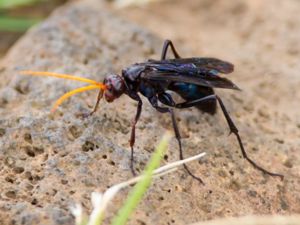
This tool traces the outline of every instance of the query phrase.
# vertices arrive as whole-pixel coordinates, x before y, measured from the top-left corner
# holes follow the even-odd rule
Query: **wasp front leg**
[[[137,107],[136,114],[132,122],[131,131],[130,139],[129,142],[131,150],[130,167],[131,171],[134,176],[136,175],[136,173],[134,169],[134,153],[135,135],[136,125],[140,117],[142,110],[142,101],[140,97],[137,93],[133,92],[130,92],[128,95],[133,99],[136,101],[138,101],[138,105]]]

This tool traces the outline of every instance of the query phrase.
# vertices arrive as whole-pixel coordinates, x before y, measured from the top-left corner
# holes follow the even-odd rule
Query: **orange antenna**
[[[92,80],[85,78],[75,76],[67,74],[62,74],[50,72],[40,71],[33,71],[27,70],[29,71],[20,71],[20,74],[26,75],[37,76],[46,76],[60,78],[65,79],[74,80],[82,82],[89,83],[93,85],[98,85],[99,88],[105,91],[106,87],[103,83]]]
[[[94,89],[99,89],[99,86],[97,85],[91,85],[87,86],[75,89],[69,92],[68,92],[59,98],[55,103],[52,109],[51,110],[52,113],[56,110],[58,106],[62,104],[63,102],[64,101],[73,95],[77,93],[78,93]]]
[[[46,76],[60,78],[65,79],[74,80],[91,84],[87,86],[79,88],[73,90],[68,92],[59,98],[55,103],[51,111],[52,112],[54,112],[57,108],[60,105],[67,99],[74,95],[75,94],[86,91],[94,89],[99,89],[103,91],[105,91],[107,87],[106,86],[106,85],[100,82],[99,82],[85,78],[75,76],[67,74],[60,74],[51,72],[37,71],[33,71],[27,70],[29,71],[20,71],[20,74],[26,75],[37,76]]]

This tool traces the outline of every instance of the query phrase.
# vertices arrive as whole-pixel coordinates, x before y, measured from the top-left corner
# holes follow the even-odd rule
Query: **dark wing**
[[[154,81],[184,82],[213,88],[220,88],[233,89],[240,90],[234,83],[227,79],[222,77],[218,76],[219,73],[223,73],[227,74],[232,72],[234,68],[232,64],[218,59],[212,58],[184,58],[180,59],[174,59],[158,61],[152,60],[144,64],[150,69],[142,75],[142,78]]]
[[[214,72],[212,73],[217,73],[215,72],[226,74],[230,73],[234,71],[234,65],[228,62],[214,58],[184,58],[180,59],[174,59],[166,60],[173,64],[177,64],[178,65],[182,64],[187,65],[193,64],[197,68],[201,70],[212,71]]]
[[[158,70],[167,68],[176,70],[178,72],[186,69],[190,69],[197,70],[204,73],[218,74],[219,73],[226,74],[230,73],[234,71],[234,65],[228,62],[214,58],[180,58],[178,59],[156,60],[150,60],[146,63],[145,64],[151,65],[157,68]]]
[[[171,72],[166,72],[152,71],[142,75],[142,78],[154,81],[167,81],[172,82],[172,81],[188,83],[196,84],[196,85],[209,87],[214,88],[221,88],[230,89],[241,90],[234,83],[227,79],[215,75],[213,76],[202,76],[204,77],[187,74],[182,74]]]

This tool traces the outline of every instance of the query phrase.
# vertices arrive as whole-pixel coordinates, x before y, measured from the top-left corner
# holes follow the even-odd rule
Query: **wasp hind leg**
[[[165,60],[166,58],[167,53],[168,51],[168,47],[171,47],[171,49],[173,53],[175,58],[181,58],[177,52],[172,42],[173,41],[167,40],[165,40],[163,47],[161,56],[161,60]]]
[[[244,147],[240,136],[238,132],[238,130],[234,123],[230,117],[228,112],[220,97],[214,94],[215,95],[210,95],[196,100],[183,102],[183,103],[176,104],[174,107],[177,108],[187,108],[202,104],[202,103],[213,99],[217,101],[221,107],[224,116],[226,120],[230,130],[230,133],[233,133],[236,137],[238,141],[243,157],[255,168],[261,171],[266,174],[270,175],[271,176],[277,176],[281,178],[282,179],[285,177],[281,174],[270,172],[267,170],[256,164],[253,160],[249,158]]]

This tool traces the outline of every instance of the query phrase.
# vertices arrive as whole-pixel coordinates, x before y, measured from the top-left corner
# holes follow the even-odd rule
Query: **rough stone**
[[[101,81],[107,73],[119,73],[123,67],[150,58],[158,58],[161,50],[162,40],[140,27],[120,18],[119,14],[131,19],[144,15],[136,21],[156,32],[161,29],[162,35],[174,37],[176,32],[167,29],[168,20],[153,19],[147,10],[110,11],[99,1],[77,1],[59,8],[45,21],[28,32],[10,51],[0,65],[0,161],[0,220],[2,224],[75,224],[68,207],[76,202],[82,203],[87,210],[91,210],[90,195],[93,190],[103,191],[108,187],[132,177],[129,167],[130,152],[128,142],[131,121],[135,113],[136,103],[124,96],[111,104],[103,103],[100,110],[93,116],[84,120],[77,114],[89,112],[95,103],[97,92],[89,92],[76,95],[62,105],[54,114],[49,113],[51,106],[57,98],[67,91],[81,85],[77,83],[51,78],[22,77],[17,71],[25,69],[69,73]],[[299,15],[283,1],[281,7],[258,5],[265,10],[253,11],[257,5],[238,1],[216,1],[214,5],[208,1],[189,1],[181,7],[194,15],[191,34],[199,24],[202,32],[192,39],[180,22],[177,36],[196,45],[194,51],[186,45],[177,49],[183,54],[204,52],[236,63],[237,72],[230,78],[248,91],[237,93],[223,90],[219,92],[237,124],[250,157],[268,169],[285,174],[285,181],[263,175],[242,159],[237,143],[233,136],[228,137],[226,124],[220,112],[215,116],[205,115],[194,109],[177,111],[177,118],[182,131],[184,152],[186,156],[204,151],[208,153],[205,159],[191,164],[191,169],[204,180],[205,185],[200,185],[182,170],[155,181],[132,217],[129,224],[185,224],[220,217],[254,214],[283,214],[300,213],[299,143],[297,138],[300,134],[299,121],[295,116],[299,110],[287,110],[286,99],[293,107],[299,99],[299,79],[296,75],[300,69],[295,59],[300,51],[294,35],[285,36],[287,30],[299,35],[300,27],[291,19],[270,14],[274,10],[291,15]],[[136,156],[136,167],[140,172],[143,168],[164,131],[172,128],[169,117],[156,112],[145,100],[144,109],[137,127]],[[112,202],[106,215],[109,220],[121,205],[128,191],[124,191]],[[151,6],[165,15],[177,15],[173,4],[167,2]],[[177,140],[172,139],[164,164],[178,159]],[[269,21],[268,16],[288,26],[283,29]],[[276,37],[280,42],[284,38],[283,50],[276,45]],[[278,54],[290,49],[282,57]],[[188,18],[185,10],[182,16]],[[284,140],[283,144],[275,140]],[[223,21],[228,17],[228,23]],[[254,47],[257,42],[262,43]]]

